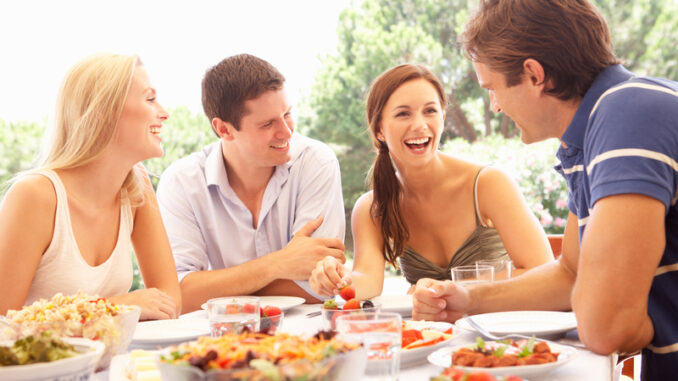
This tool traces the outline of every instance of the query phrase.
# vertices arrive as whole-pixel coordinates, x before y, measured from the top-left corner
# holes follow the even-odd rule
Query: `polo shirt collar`
[[[570,124],[561,138],[562,141],[569,147],[575,147],[583,150],[584,138],[590,114],[595,104],[601,95],[610,88],[633,77],[632,73],[620,65],[611,65],[600,73],[586,93]]]

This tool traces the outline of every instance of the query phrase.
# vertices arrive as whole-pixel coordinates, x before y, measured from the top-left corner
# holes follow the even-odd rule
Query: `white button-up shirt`
[[[253,228],[251,212],[237,196],[229,184],[220,142],[216,142],[170,165],[162,175],[157,190],[157,196],[175,260],[180,281],[188,274],[195,271],[226,268],[238,265],[281,249],[287,245],[296,231],[319,216],[324,216],[324,222],[311,236],[336,238],[343,241],[345,232],[345,218],[338,161],[331,149],[323,143],[295,133],[290,141],[290,159],[287,163],[277,166],[265,190],[256,228]],[[315,297],[306,281],[297,281],[298,285]]]

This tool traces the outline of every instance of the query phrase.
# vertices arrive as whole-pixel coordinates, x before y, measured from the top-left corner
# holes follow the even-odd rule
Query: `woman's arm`
[[[145,178],[144,204],[135,209],[134,220],[134,227],[131,237],[140,270],[148,293],[154,293],[153,289],[159,290],[165,296],[158,299],[156,294],[147,295],[142,302],[148,305],[142,305],[142,319],[146,315],[147,318],[171,318],[179,315],[181,308],[181,295],[174,261],[165,229],[160,214],[157,201],[149,179]],[[145,306],[149,311],[147,316],[143,310]],[[131,297],[134,293],[127,294]]]
[[[49,179],[41,175],[25,176],[18,181],[10,188],[0,206],[0,287],[3,291],[0,295],[0,315],[5,315],[8,309],[19,309],[24,305],[30,286],[43,254],[50,244],[54,227],[54,218],[56,210],[56,195]]]
[[[353,231],[354,245],[354,261],[353,270],[349,271],[335,258],[329,256],[317,263],[310,276],[309,283],[314,292],[322,296],[332,296],[339,293],[338,288],[345,283],[350,283],[354,286],[357,299],[364,300],[381,294],[383,286],[385,261],[381,253],[381,244],[382,240],[380,231],[374,223],[369,212],[372,200],[371,192],[360,197],[354,206],[351,223]]]
[[[493,167],[489,167],[482,171],[478,180],[478,202],[481,216],[486,224],[495,228],[498,232],[504,245],[519,273],[547,262],[554,260],[553,254],[544,231],[536,218],[530,210],[516,183],[509,178],[503,171]]]
[[[380,295],[383,289],[385,264],[386,262],[382,253],[383,237],[377,223],[372,217],[370,211],[373,198],[373,192],[368,192],[360,197],[356,202],[352,213],[351,222],[354,244],[354,259],[353,270],[351,274],[354,287],[356,291],[356,297],[360,300],[371,298]]]

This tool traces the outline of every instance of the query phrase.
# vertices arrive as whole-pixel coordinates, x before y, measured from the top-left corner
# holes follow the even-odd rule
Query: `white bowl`
[[[104,351],[105,346],[102,342],[79,338],[60,338],[65,342],[74,346],[77,352],[82,353],[73,357],[58,360],[51,362],[24,365],[6,366],[0,367],[0,380],[8,381],[77,381],[89,379],[95,370],[98,363]]]
[[[104,369],[108,367],[113,356],[117,354],[125,353],[131,342],[141,313],[141,308],[137,306],[124,306],[130,308],[128,311],[122,312],[113,318],[115,325],[119,335],[117,338],[108,338],[103,341],[106,343],[106,348],[99,362],[97,369],[98,370]]]

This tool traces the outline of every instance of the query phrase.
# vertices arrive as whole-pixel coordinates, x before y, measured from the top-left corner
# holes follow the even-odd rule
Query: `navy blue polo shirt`
[[[678,374],[678,121],[678,83],[663,79],[635,76],[620,65],[608,67],[601,73],[587,92],[571,123],[561,139],[568,148],[561,146],[556,155],[561,163],[554,168],[566,178],[569,195],[569,208],[578,217],[580,242],[585,232],[590,212],[597,201],[604,197],[621,194],[643,194],[661,201],[666,208],[665,226],[666,246],[651,287],[648,308],[655,332],[652,342],[642,352],[642,380],[663,380]]]

